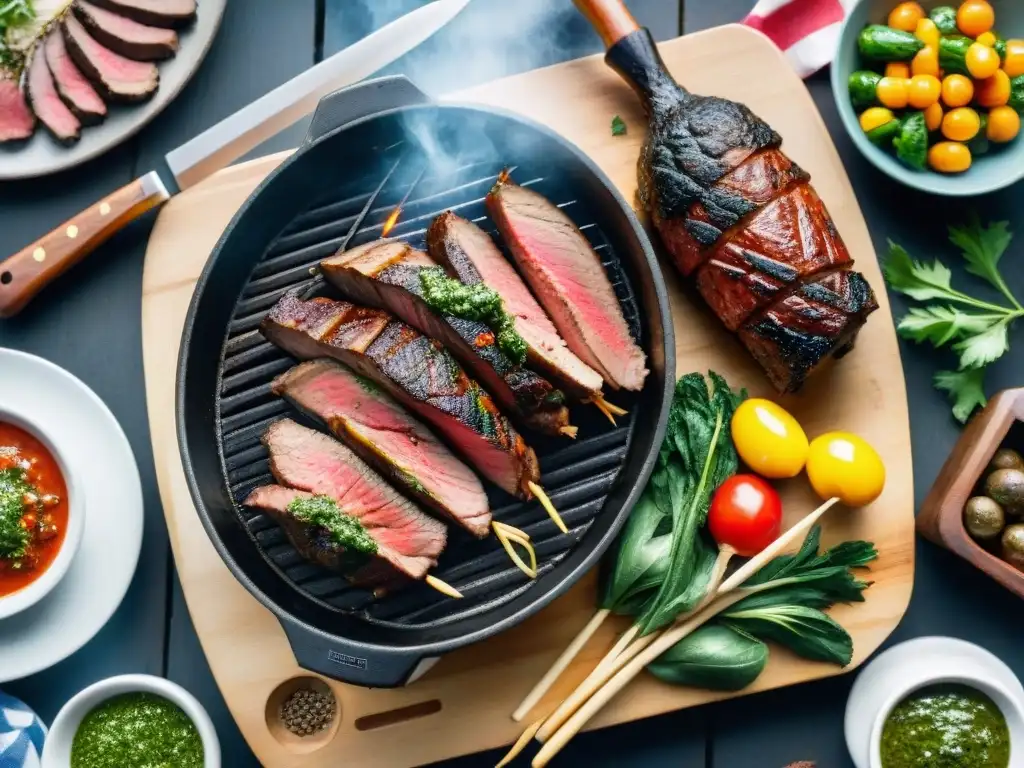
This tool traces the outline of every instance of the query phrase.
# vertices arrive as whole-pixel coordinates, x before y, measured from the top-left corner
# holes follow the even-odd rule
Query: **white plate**
[[[876,716],[889,699],[895,685],[903,683],[923,683],[946,676],[974,677],[997,683],[1019,702],[1024,702],[1024,687],[1011,669],[997,657],[981,647],[959,639],[935,636],[918,638],[896,645],[882,653],[867,665],[860,673],[850,692],[845,713],[845,737],[851,757],[857,768],[869,768],[871,733]]]
[[[187,84],[209,51],[225,11],[227,0],[200,0],[197,21],[190,28],[179,30],[180,46],[175,58],[157,63],[160,76],[159,89],[149,101],[138,105],[109,105],[109,114],[99,125],[82,128],[80,140],[73,147],[64,147],[55,141],[40,123],[29,142],[0,145],[0,181],[37,177],[77,166],[105,152],[138,132],[167,106]]]
[[[80,548],[65,576],[50,594],[33,607],[0,622],[0,683],[24,677],[52,666],[81,648],[104,626],[123,599],[134,574],[141,549],[143,526],[143,502],[141,484],[133,452],[118,422],[97,395],[67,371],[40,358],[7,349],[0,349],[0,392],[7,410],[21,413],[47,435],[65,457],[86,504],[86,524]]]

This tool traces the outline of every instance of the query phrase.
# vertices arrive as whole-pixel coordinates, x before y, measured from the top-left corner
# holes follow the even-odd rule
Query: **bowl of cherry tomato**
[[[1020,136],[1024,111],[1024,3],[1019,0],[962,0],[952,3],[935,0],[900,2],[893,0],[861,0],[850,12],[844,24],[831,78],[839,113],[855,145],[878,169],[913,188],[950,196],[978,195],[1002,189],[1024,178],[1024,140]]]

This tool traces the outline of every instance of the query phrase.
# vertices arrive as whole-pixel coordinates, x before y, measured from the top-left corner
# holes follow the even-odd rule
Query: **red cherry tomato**
[[[780,535],[782,522],[781,502],[778,494],[772,486],[756,475],[737,475],[728,479],[718,488],[711,502],[708,519],[709,530],[718,544],[731,546],[741,556],[750,557],[759,553]]]

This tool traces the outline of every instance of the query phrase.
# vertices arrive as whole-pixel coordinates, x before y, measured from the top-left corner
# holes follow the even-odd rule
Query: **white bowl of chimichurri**
[[[162,678],[145,675],[124,675],[100,681],[78,693],[59,712],[51,727],[42,755],[42,768],[140,768],[157,765],[178,768],[221,768],[220,745],[213,725],[206,711],[194,697],[180,686]]]
[[[870,768],[1018,768],[1024,765],[1024,714],[1019,697],[988,676],[955,675],[908,683],[895,689],[878,712],[872,728],[870,751]]]

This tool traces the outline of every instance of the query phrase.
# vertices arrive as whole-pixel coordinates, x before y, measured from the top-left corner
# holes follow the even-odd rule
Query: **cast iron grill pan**
[[[549,131],[499,112],[433,105],[404,78],[390,78],[338,93],[320,105],[307,143],[263,183],[237,215],[216,248],[193,297],[180,352],[178,402],[181,455],[200,517],[233,574],[280,619],[301,665],[364,686],[406,683],[418,661],[489,636],[517,623],[565,591],[596,562],[624,521],[657,456],[674,379],[671,328],[663,282],[648,244],[627,205],[579,152]],[[571,530],[563,536],[536,502],[522,502],[484,482],[495,517],[529,532],[541,565],[537,580],[529,581],[509,560],[494,537],[479,541],[449,525],[449,542],[434,573],[463,591],[464,600],[449,600],[420,583],[382,596],[350,586],[343,578],[301,559],[275,522],[240,505],[254,487],[272,481],[260,436],[271,423],[283,417],[305,418],[270,391],[271,380],[297,362],[258,334],[259,322],[287,290],[344,299],[316,275],[317,262],[343,248],[379,239],[388,216],[401,204],[402,212],[390,236],[425,250],[425,231],[435,216],[450,209],[496,233],[484,209],[484,197],[506,166],[518,183],[532,187],[563,208],[590,240],[608,271],[630,328],[649,356],[651,373],[642,393],[606,392],[607,397],[630,411],[614,428],[594,407],[573,404],[570,411],[580,433],[577,441],[546,437],[524,429],[521,434],[539,455],[542,483]],[[356,93],[365,103],[351,106]]]

